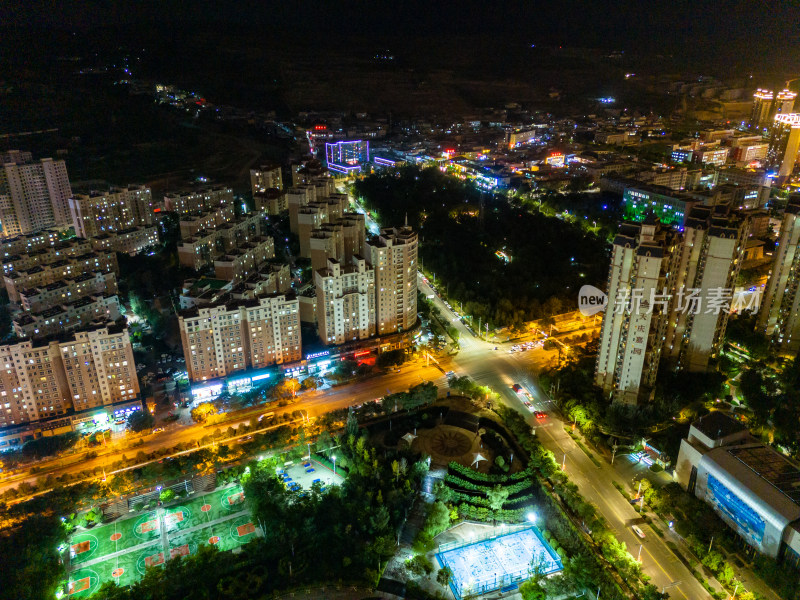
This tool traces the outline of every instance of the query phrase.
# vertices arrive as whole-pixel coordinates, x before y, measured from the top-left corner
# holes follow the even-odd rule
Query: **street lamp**
[[[336,473],[336,456],[332,454],[333,470],[334,476]]]
[[[528,512],[526,516],[527,520],[533,524],[535,524],[537,517],[536,513],[534,512]]]

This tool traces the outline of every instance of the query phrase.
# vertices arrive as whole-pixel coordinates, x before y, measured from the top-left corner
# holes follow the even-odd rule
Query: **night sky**
[[[0,5],[0,21],[13,27],[36,26],[78,28],[146,22],[175,22],[180,25],[202,22],[263,28],[267,31],[281,33],[293,32],[342,38],[351,35],[381,37],[484,34],[548,44],[615,49],[630,51],[676,53],[697,60],[711,53],[719,60],[740,61],[745,55],[757,69],[779,62],[778,72],[800,71],[800,39],[797,26],[800,21],[800,2],[755,0],[675,1],[646,0],[609,2],[548,1],[458,2],[409,0],[336,2],[321,0],[303,0],[220,2],[216,0],[171,1],[167,0],[143,0],[119,2],[94,0],[67,2],[55,0],[13,0]]]

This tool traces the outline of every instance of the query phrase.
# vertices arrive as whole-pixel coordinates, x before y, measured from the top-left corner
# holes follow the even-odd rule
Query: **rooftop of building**
[[[186,198],[197,195],[222,192],[232,193],[232,188],[221,185],[216,185],[212,186],[203,186],[193,189],[167,193],[165,194],[165,198]]]
[[[691,423],[693,427],[712,440],[718,440],[739,432],[743,431],[747,428],[742,424],[724,413],[720,411],[713,411],[708,414]]]
[[[796,504],[800,505],[800,468],[786,457],[768,446],[764,445],[744,445],[740,446],[725,447],[728,453],[749,469],[789,498]]]
[[[636,179],[628,179],[623,181],[625,184],[625,192],[629,189],[667,196],[676,201],[683,201],[692,200],[689,196],[682,192],[676,191],[669,187],[645,183]]]
[[[93,332],[98,330],[105,329],[109,335],[120,335],[127,331],[127,326],[123,319],[117,322],[109,321],[99,318],[76,329],[68,331],[61,331],[51,334],[30,339],[24,339],[19,341],[19,343],[29,344],[34,348],[39,348],[47,346],[54,341],[60,343],[68,343],[77,341],[77,336],[81,333]]]
[[[233,297],[228,291],[219,296],[218,300],[212,304],[206,306],[200,307],[195,306],[178,312],[179,317],[185,319],[198,317],[201,311],[215,308],[224,307],[226,311],[230,311],[240,308],[250,308],[259,306],[262,299],[279,298],[283,296],[287,302],[296,299],[296,295],[292,292],[265,294],[256,298],[248,299],[238,299]]]

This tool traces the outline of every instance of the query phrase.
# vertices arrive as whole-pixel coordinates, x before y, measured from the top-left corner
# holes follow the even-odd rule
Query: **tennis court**
[[[68,580],[69,596],[77,598],[88,597],[107,581],[114,581],[123,586],[132,584],[140,579],[148,568],[161,566],[174,557],[194,555],[202,544],[214,544],[222,551],[232,550],[247,543],[260,534],[249,514],[241,485],[233,485],[154,511],[147,512],[75,534],[69,542],[70,565],[73,569]],[[167,536],[167,549],[162,546],[161,532],[162,522]]]

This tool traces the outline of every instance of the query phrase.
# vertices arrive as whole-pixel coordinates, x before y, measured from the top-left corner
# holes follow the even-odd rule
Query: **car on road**
[[[632,525],[631,528],[637,536],[643,539],[646,537],[644,532],[643,532],[641,528],[636,525]]]
[[[152,434],[155,434],[160,433],[164,431],[164,428],[162,427],[157,427],[159,428],[155,428],[152,430]]]
[[[511,386],[513,391],[518,394],[522,392],[522,387],[520,384],[516,383]]]
[[[547,417],[546,413],[541,411],[537,411],[535,413],[535,417],[538,419],[542,419]]]
[[[534,412],[535,409],[531,403],[527,401],[524,401],[524,405],[527,407],[530,412]]]

